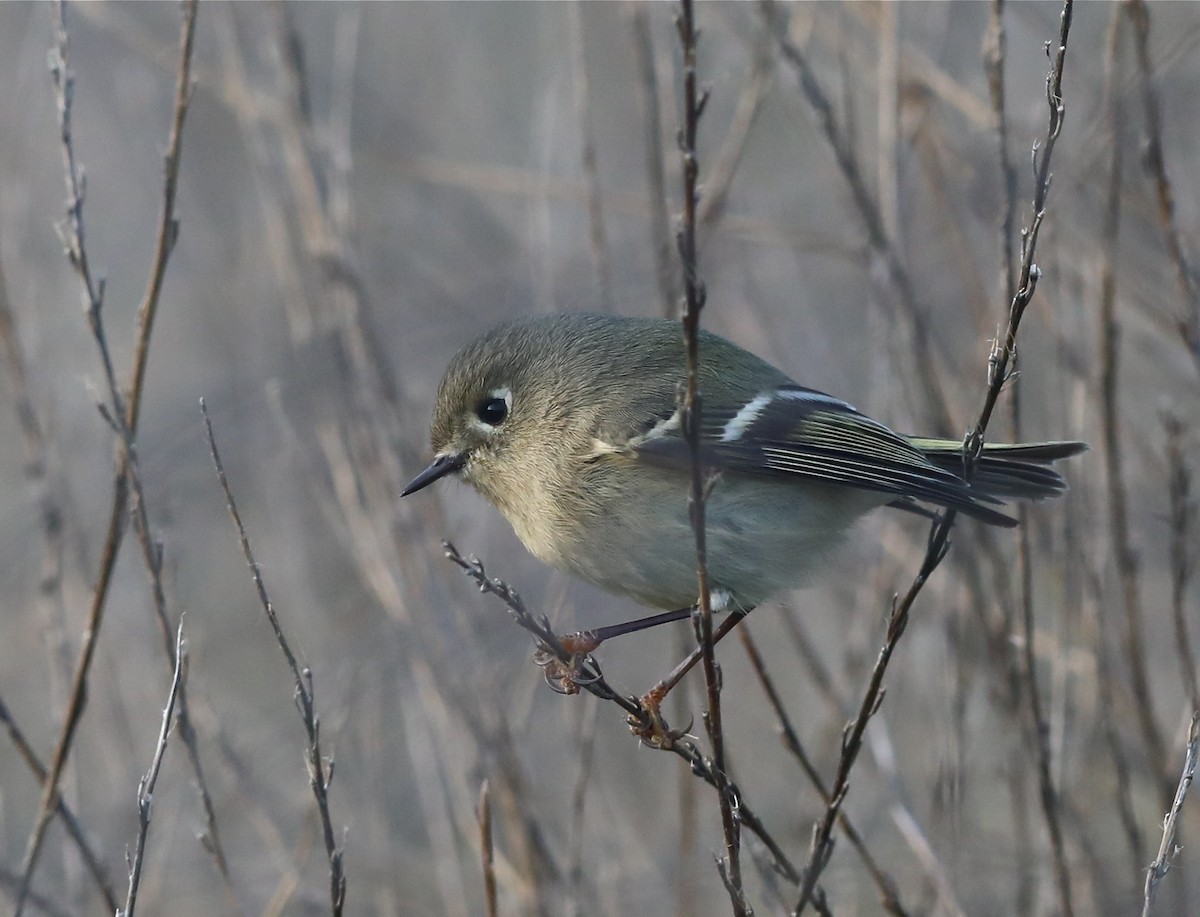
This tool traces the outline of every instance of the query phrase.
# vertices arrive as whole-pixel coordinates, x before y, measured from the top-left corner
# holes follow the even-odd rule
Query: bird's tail
[[[1064,477],[1048,465],[1088,450],[1087,444],[1076,441],[1054,441],[1049,442],[1010,444],[986,444],[970,483],[970,489],[976,497],[1003,501],[1015,499],[1038,501],[1060,495],[1068,489]],[[958,475],[963,473],[961,441],[915,438],[910,441],[935,466]]]

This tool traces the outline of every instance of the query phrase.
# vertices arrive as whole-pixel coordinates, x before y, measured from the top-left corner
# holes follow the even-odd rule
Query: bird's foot
[[[692,724],[689,722],[688,727],[682,730],[672,730],[661,715],[661,703],[669,689],[664,689],[664,685],[660,684],[645,694],[638,702],[643,715],[629,715],[628,722],[632,733],[649,747],[661,750],[669,750],[681,739],[687,736]]]
[[[534,655],[534,662],[543,668],[545,681],[551,689],[562,695],[576,695],[583,688],[599,680],[600,674],[585,671],[584,665],[592,651],[604,641],[591,631],[583,631],[557,637],[558,642],[568,655],[568,659],[564,660],[553,651],[546,647],[539,648]]]

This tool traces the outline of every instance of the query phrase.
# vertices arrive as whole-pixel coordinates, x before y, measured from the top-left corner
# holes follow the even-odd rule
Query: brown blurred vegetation
[[[205,397],[262,575],[294,648],[313,674],[324,752],[336,760],[329,807],[346,860],[348,913],[467,915],[485,911],[475,809],[481,780],[490,781],[501,914],[722,914],[729,905],[709,855],[722,844],[714,797],[669,756],[638,748],[614,706],[551,694],[530,662],[530,640],[441,557],[441,537],[480,557],[564,632],[640,613],[532,562],[497,515],[461,486],[398,503],[399,488],[423,464],[427,414],[442,367],[459,345],[504,317],[580,307],[662,315],[664,225],[646,164],[660,150],[672,212],[678,211],[678,49],[669,8],[620,4],[201,5],[177,205],[180,225],[151,346],[136,452],[153,537],[162,540],[168,616],[184,615],[191,714],[231,878],[227,890],[198,835],[207,829],[186,753],[173,736],[155,798],[140,903],[152,913],[328,913],[329,883],[290,676],[263,616],[211,467],[197,404]],[[1200,359],[1178,327],[1189,309],[1160,216],[1135,20],[1119,5],[1092,2],[1076,8],[1063,91],[1067,110],[1038,257],[1043,274],[1019,341],[1022,437],[1086,439],[1094,449],[1068,465],[1069,496],[1029,510],[1036,661],[1075,912],[1133,913],[1179,770],[1195,691],[1184,670],[1198,637],[1195,535],[1185,483],[1200,429]],[[752,4],[700,5],[700,73],[713,92],[700,129],[701,181],[710,200],[698,260],[709,293],[704,322],[817,388],[834,392],[902,430],[960,437],[983,400],[989,344],[1007,314],[999,234],[1005,198],[983,56],[990,4],[810,4],[783,9],[835,110],[919,309],[953,426],[936,429],[915,356],[913,323],[796,78]],[[15,326],[0,366],[0,698],[43,759],[57,741],[112,496],[114,433],[96,409],[106,385],[55,226],[63,217],[62,159],[46,55],[54,40],[48,7],[0,3],[0,263]],[[911,913],[1058,913],[1062,894],[1050,856],[1024,681],[1015,534],[982,532],[968,520],[914,610],[845,808]],[[104,318],[119,379],[132,363],[134,319],[151,264],[179,45],[176,5],[110,3],[69,9],[76,154],[85,169],[88,255],[107,284]],[[826,580],[747,621],[808,752],[826,775],[877,650],[892,594],[907,587],[923,551],[927,526],[905,514],[876,514]],[[142,557],[131,534],[118,559],[78,737],[62,787],[121,898],[137,826],[135,792],[152,754],[170,678]],[[746,799],[796,862],[824,806],[786,749],[745,652],[732,640],[721,647],[728,760]],[[1200,10],[1191,4],[1151,4],[1147,56],[1184,258],[1200,263]],[[1058,34],[1059,3],[1007,6],[1005,87],[1018,228],[1031,219],[1030,146],[1046,132],[1045,43]],[[0,889],[11,895],[38,805],[39,783],[7,737],[0,738]],[[57,821],[32,882],[52,913],[96,913],[102,898]],[[607,677],[635,694],[666,672],[681,649],[679,634],[665,630],[602,649]],[[880,897],[848,843],[840,840],[821,882],[836,913],[876,913]],[[1158,893],[1160,914],[1196,909],[1197,801],[1183,807],[1180,858]],[[786,881],[746,866],[750,899],[763,914],[795,898]],[[652,137],[639,46],[648,33],[663,123]],[[1118,234],[1107,233],[1114,142],[1120,152]],[[1112,277],[1112,349],[1105,353],[1104,276]],[[675,725],[702,710],[698,678]],[[1008,437],[1007,401],[990,435]]]

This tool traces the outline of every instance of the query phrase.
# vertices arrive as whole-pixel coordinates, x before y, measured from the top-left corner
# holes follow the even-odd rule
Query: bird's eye
[[[507,418],[509,409],[508,401],[502,397],[490,397],[480,402],[476,409],[476,416],[484,423],[490,426],[499,426]]]

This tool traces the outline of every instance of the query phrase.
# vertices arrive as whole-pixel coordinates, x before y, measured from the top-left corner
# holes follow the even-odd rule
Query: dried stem
[[[485,892],[486,910],[488,917],[498,917],[497,889],[494,865],[494,855],[492,831],[489,786],[488,780],[484,779],[481,783],[477,809],[480,837],[481,861]]]
[[[919,306],[908,274],[893,239],[888,235],[881,209],[873,198],[854,152],[853,140],[839,123],[831,103],[804,51],[789,38],[787,26],[774,0],[761,0],[761,9],[769,30],[775,37],[784,60],[795,69],[801,91],[819,119],[822,132],[829,144],[839,170],[852,196],[855,209],[862,221],[871,253],[881,264],[912,330],[912,360],[926,398],[931,422],[941,428],[950,428],[952,413],[944,396],[946,388],[941,382],[927,315]]]
[[[104,901],[107,909],[115,912],[119,904],[103,863],[97,853],[88,840],[81,822],[60,794],[57,803],[57,812],[68,834],[74,842]],[[46,768],[14,719],[4,701],[0,697],[0,719],[18,753],[38,781],[40,786],[44,786],[47,776]],[[34,900],[31,892],[30,901]]]
[[[306,666],[302,669],[283,632],[276,612],[268,596],[259,566],[254,558],[250,543],[222,464],[204,399],[200,403],[208,443],[215,470],[245,558],[252,575],[257,595],[293,676],[297,701],[308,737],[307,758],[310,785],[316,801],[330,872],[329,890],[332,914],[337,917],[342,914],[346,892],[346,880],[343,869],[343,851],[338,847],[329,808],[328,792],[334,771],[334,763],[331,757],[327,764],[320,747],[320,726],[315,707],[315,696],[312,672]]]
[[[778,720],[782,741],[827,806],[830,801],[830,796],[822,778],[804,748],[748,627],[745,623],[739,629],[739,634],[752,666]],[[887,913],[901,917],[909,912],[902,906],[896,881],[882,869],[867,849],[863,838],[843,810],[838,813],[839,826],[858,854],[879,891],[881,904]]]
[[[773,60],[769,52],[770,35],[765,33],[756,41],[750,66],[745,78],[727,131],[704,183],[704,193],[698,202],[696,218],[699,227],[710,235],[725,212],[729,192],[753,127],[773,82]]]
[[[47,630],[61,628],[63,536],[63,513],[60,501],[48,483],[48,443],[30,392],[24,355],[16,325],[16,317],[9,299],[2,263],[0,263],[0,345],[3,349],[25,451],[25,476],[39,508],[42,542],[42,566],[39,595],[47,609],[44,618]],[[104,867],[89,843],[77,818],[60,795],[56,807],[70,837],[75,844],[109,911],[115,911],[119,905]],[[46,769],[28,742],[4,702],[0,698],[0,720],[6,727],[13,744],[43,788],[47,776]]]
[[[19,917],[24,907],[50,819],[58,806],[59,786],[83,712],[91,666],[102,625],[107,596],[125,528],[125,516],[129,487],[129,451],[124,449],[113,478],[113,498],[79,658],[74,671],[68,705],[43,788],[37,816],[26,845],[14,914]],[[164,192],[150,280],[141,308],[135,344],[135,356],[127,404],[114,385],[111,419],[119,418],[131,444],[135,439],[150,339],[163,277],[178,230],[174,209],[174,192],[181,154],[181,134],[190,96],[192,51],[197,0],[184,3],[172,128],[164,161]],[[67,192],[67,217],[60,230],[67,257],[79,278],[84,309],[97,341],[104,339],[100,321],[105,284],[93,276],[88,256],[83,211],[86,182],[75,156],[72,122],[74,75],[70,69],[65,0],[54,5],[56,43],[50,59],[59,116],[60,141]],[[110,361],[105,363],[105,377],[114,378]],[[215,843],[215,821],[210,826]]]
[[[1049,740],[1049,727],[1037,678],[1032,544],[1027,508],[1020,504],[1017,509],[1017,573],[1021,638],[1021,672],[1030,720],[1029,730],[1033,740],[1042,814],[1050,837],[1060,904],[1063,913],[1069,916],[1073,911],[1069,869],[1066,862],[1058,800],[1052,777],[1052,758]],[[1004,88],[1005,42],[1003,20],[1003,0],[994,0],[986,61],[990,94],[993,106],[1004,201],[1000,264],[1007,302],[1014,303],[1017,298],[1013,236],[1016,206],[1016,174],[1008,151]],[[1009,398],[1011,436],[1014,442],[1022,442],[1021,386],[1012,385]],[[1051,95],[1052,121],[1051,136],[1054,132],[1055,96]],[[1022,263],[1022,278],[1031,276]],[[1044,173],[1047,184],[1051,175],[1047,169]],[[1013,355],[1014,375],[1017,355],[1014,349]]]
[[[1144,164],[1154,180],[1160,225],[1166,237],[1168,255],[1174,267],[1183,298],[1183,312],[1177,323],[1177,329],[1196,366],[1200,371],[1200,288],[1194,266],[1189,263],[1176,219],[1173,189],[1167,173],[1162,141],[1161,107],[1153,80],[1149,44],[1150,25],[1148,4],[1143,0],[1127,0],[1126,7],[1134,29],[1135,47],[1142,94],[1142,108],[1145,118],[1146,139]]]
[[[571,917],[586,912],[581,905],[581,898],[585,890],[585,876],[583,842],[587,826],[585,814],[587,797],[595,758],[594,753],[598,705],[595,701],[585,704],[585,711],[579,722],[579,736],[578,741],[579,755],[578,770],[572,794],[571,817],[568,848],[569,854],[567,871],[568,887],[568,899],[563,912]]]
[[[964,444],[964,474],[969,479],[982,452],[984,436],[1000,394],[1009,377],[1009,368],[1016,352],[1016,337],[1023,314],[1032,298],[1040,272],[1034,260],[1039,231],[1045,216],[1052,153],[1063,124],[1064,110],[1061,93],[1062,74],[1073,8],[1071,0],[1064,1],[1056,52],[1047,79],[1047,97],[1050,112],[1046,137],[1039,157],[1036,145],[1034,151],[1035,182],[1032,225],[1023,232],[1017,290],[1009,305],[1007,326],[1002,341],[997,341],[989,357],[988,385],[980,415]],[[945,557],[956,514],[952,509],[932,525],[926,553],[916,576],[903,598],[893,599],[885,641],[879,653],[856,717],[848,724],[826,812],[816,825],[795,913],[800,914],[811,899],[814,884],[832,854],[832,831],[847,791],[850,772],[859,753],[866,724],[878,709],[883,697],[882,684],[890,659],[907,625],[910,609],[929,577]],[[1061,853],[1061,836],[1055,841],[1052,828],[1052,846]],[[1048,822],[1057,827],[1057,820],[1047,816]],[[1045,804],[1054,801],[1043,792]]]
[[[481,592],[496,596],[505,604],[516,623],[532,635],[537,643],[536,658],[549,669],[556,664],[571,673],[571,684],[578,690],[585,690],[603,700],[614,703],[624,711],[634,732],[640,735],[652,735],[664,739],[655,747],[675,753],[686,762],[694,775],[730,797],[736,804],[740,823],[764,844],[774,859],[773,867],[790,881],[799,882],[799,874],[777,841],[767,830],[732,780],[716,770],[714,760],[704,756],[689,736],[669,730],[657,714],[647,709],[637,698],[619,691],[608,682],[592,655],[574,656],[565,649],[545,616],[536,616],[526,608],[518,593],[502,580],[488,576],[481,562],[476,558],[464,558],[452,543],[443,541],[446,557],[475,582]]]
[[[1164,819],[1163,832],[1157,856],[1147,870],[1144,890],[1143,917],[1149,917],[1159,884],[1167,873],[1180,849],[1174,842],[1179,814],[1193,779],[1200,750],[1200,709],[1193,712],[1189,728],[1183,769],[1169,809]]]
[[[1193,573],[1189,547],[1194,509],[1191,494],[1191,470],[1184,451],[1182,422],[1170,413],[1164,413],[1163,421],[1167,439],[1166,444],[1170,533],[1171,608],[1182,679],[1194,710],[1200,710],[1200,685],[1185,612],[1186,592]]]
[[[181,619],[177,632],[173,655],[175,662],[172,680],[163,714],[155,750],[150,768],[140,781],[137,796],[138,818],[139,825],[134,854],[130,863],[128,888],[124,908],[117,911],[118,917],[133,917],[135,910],[145,851],[151,820],[154,794],[171,730],[174,710],[186,677],[187,663],[186,649]]]
[[[582,21],[583,9],[579,4],[569,4],[567,8],[574,93],[581,143],[581,167],[587,190],[587,205],[593,266],[597,283],[599,304],[602,309],[610,312],[614,309],[610,261],[606,237],[596,149],[596,142],[591,109],[591,94],[587,72],[585,50],[585,34]]]
[[[1020,673],[1013,676],[1022,679],[1029,704],[1030,734],[1034,737],[1035,759],[1043,815],[1054,850],[1055,873],[1064,914],[1072,913],[1069,873],[1063,852],[1060,817],[1052,780],[1048,728],[1037,678],[1035,645],[1036,627],[1033,600],[1032,547],[1026,506],[1017,507],[1017,577],[1019,589],[1021,640]],[[1003,215],[1000,226],[1000,271],[1007,302],[1016,300],[1016,255],[1014,244],[1017,197],[1017,177],[1008,146],[1004,72],[1006,47],[1003,17],[1004,0],[993,0],[984,54],[997,143],[999,168],[1002,184]],[[1021,404],[1021,386],[1013,385],[1010,392],[1010,428],[1013,441],[1022,441]]]
[[[1123,467],[1124,451],[1119,399],[1120,383],[1120,326],[1116,310],[1122,168],[1122,147],[1120,132],[1125,117],[1115,85],[1115,74],[1110,67],[1108,78],[1109,127],[1112,147],[1104,224],[1102,232],[1103,254],[1100,275],[1100,404],[1103,432],[1103,454],[1107,480],[1107,491],[1112,553],[1120,588],[1125,621],[1123,640],[1124,655],[1130,671],[1131,687],[1138,710],[1137,718],[1146,755],[1159,786],[1163,807],[1169,804],[1171,790],[1165,781],[1167,755],[1166,744],[1154,712],[1147,671],[1137,559],[1132,544],[1128,516],[1128,499]],[[1120,30],[1115,19],[1110,36],[1109,59],[1115,64]],[[1113,15],[1118,18],[1124,9],[1116,8]]]
[[[698,614],[695,619],[707,694],[707,708],[704,717],[712,746],[715,770],[722,780],[727,771],[720,699],[720,680],[714,656],[713,617],[707,565],[705,501],[709,485],[700,458],[702,402],[699,379],[699,341],[700,315],[706,300],[706,290],[698,275],[697,250],[698,163],[697,138],[699,123],[708,95],[697,86],[697,38],[692,0],[681,0],[677,24],[683,57],[683,128],[680,134],[683,183],[683,208],[677,242],[683,273],[684,303],[682,322],[687,365],[685,391],[681,417],[691,459],[689,511],[695,539],[698,588]],[[734,915],[747,915],[750,909],[744,898],[740,862],[740,838],[731,795],[718,786],[718,798],[726,852],[718,865],[729,893]]]
[[[665,176],[666,168],[662,139],[663,132],[655,56],[650,21],[643,4],[636,4],[632,11],[632,25],[641,81],[639,97],[643,110],[645,141],[645,161],[648,191],[648,211],[650,218],[650,234],[653,241],[657,279],[662,315],[666,318],[677,318],[678,304],[680,298],[678,276],[670,251],[670,210],[667,197]]]

